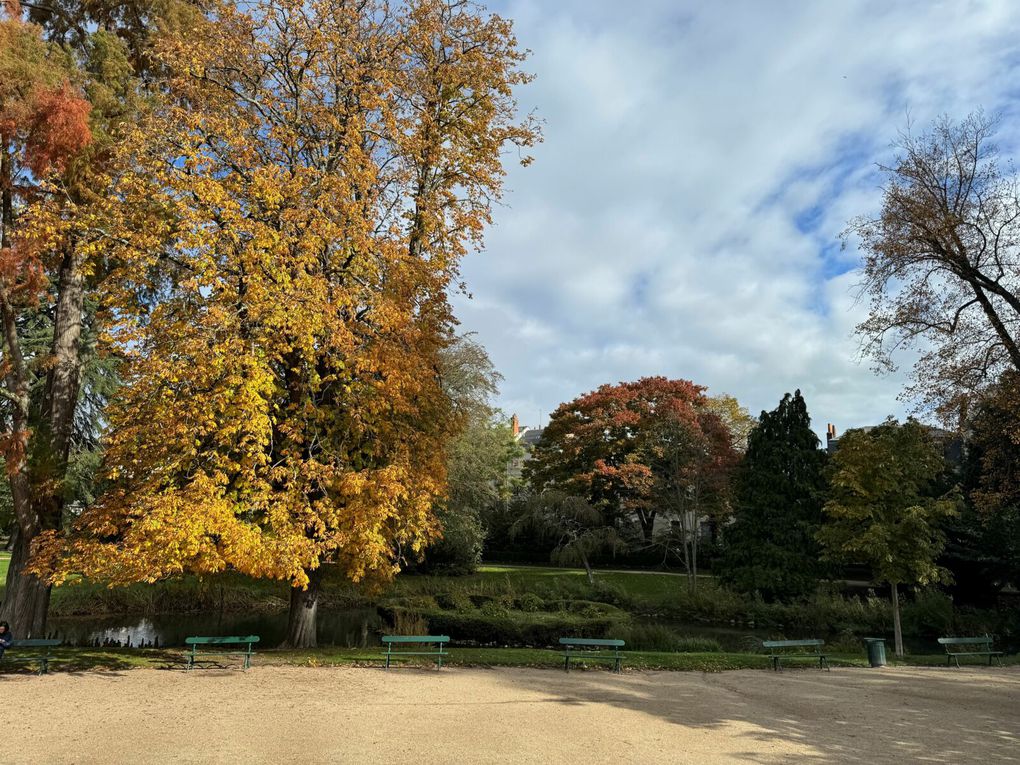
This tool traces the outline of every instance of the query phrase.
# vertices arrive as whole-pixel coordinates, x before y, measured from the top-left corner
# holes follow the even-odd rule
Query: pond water
[[[102,617],[54,617],[49,620],[48,633],[70,645],[182,646],[187,635],[260,635],[262,645],[273,648],[283,642],[286,633],[287,612],[266,613],[198,613],[139,616],[126,615]],[[318,644],[342,647],[366,647],[380,644],[379,636],[382,620],[374,609],[353,609],[338,611],[320,611],[318,615]]]

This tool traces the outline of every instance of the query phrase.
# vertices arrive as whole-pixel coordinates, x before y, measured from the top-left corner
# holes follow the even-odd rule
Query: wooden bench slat
[[[624,647],[625,641],[621,639],[598,639],[576,638],[560,638],[558,642],[562,645],[596,646],[615,647]]]
[[[382,643],[448,643],[451,639],[447,636],[382,636]]]

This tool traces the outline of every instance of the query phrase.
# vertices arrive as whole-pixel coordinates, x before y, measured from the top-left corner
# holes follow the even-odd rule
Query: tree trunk
[[[26,434],[23,450],[33,452],[34,463],[30,477],[25,464],[10,479],[15,512],[19,527],[8,571],[5,600],[0,608],[0,619],[10,622],[13,631],[19,638],[44,637],[51,588],[34,576],[22,573],[29,560],[32,541],[40,531],[60,528],[65,504],[65,482],[80,381],[79,347],[84,306],[84,279],[72,248],[68,248],[60,267],[51,356],[51,366],[47,376],[40,427],[32,434],[30,445]],[[13,417],[14,431],[28,433],[27,404]],[[15,335],[6,338],[9,347],[18,347]],[[19,381],[17,389],[28,385]]]
[[[904,654],[901,623],[898,587],[897,583],[891,583],[891,594],[893,609],[894,631],[894,648],[896,656],[902,658]]]
[[[698,550],[699,538],[698,536],[699,530],[695,530],[691,542],[691,554],[692,564],[690,576],[690,590],[695,593],[697,589],[698,563]]]
[[[317,610],[320,592],[321,576],[321,568],[308,572],[309,582],[305,590],[294,586],[291,591],[287,636],[282,647],[295,648],[317,648]]]
[[[654,525],[656,514],[656,510],[648,511],[638,510],[638,518],[643,537],[646,542],[650,542],[653,537]]]
[[[28,561],[30,553],[31,540],[20,528],[17,533],[7,576],[3,603],[0,609],[0,620],[9,622],[12,634],[17,639],[44,638],[50,597],[51,588],[33,575],[21,573]]]

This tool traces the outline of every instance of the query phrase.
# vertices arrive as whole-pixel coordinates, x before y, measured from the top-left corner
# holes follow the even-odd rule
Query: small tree
[[[941,520],[955,514],[958,501],[957,488],[941,497],[931,496],[932,489],[946,469],[944,456],[923,425],[911,420],[902,425],[891,419],[871,430],[850,430],[841,438],[839,448],[832,461],[830,498],[823,508],[827,520],[818,534],[827,558],[835,561],[864,562],[870,566],[874,579],[890,584],[894,619],[895,652],[898,657],[904,655],[898,589],[899,584],[927,584],[948,580],[948,572],[935,563],[946,542],[940,527]]]
[[[582,498],[551,490],[530,498],[525,505],[525,512],[512,528],[511,533],[518,533],[532,529],[556,538],[557,542],[551,556],[553,564],[580,564],[584,566],[589,583],[595,584],[591,560],[594,555],[606,549],[618,550],[624,545],[613,527],[607,523],[602,513]]]
[[[674,548],[678,550],[688,577],[688,586],[693,592],[697,587],[701,520],[705,518],[719,519],[729,510],[730,478],[737,454],[732,444],[733,437],[726,423],[712,411],[689,412],[684,408],[673,410],[668,408],[660,412],[648,449],[648,462],[655,480],[655,498],[658,512],[671,519],[671,529],[664,537],[667,555]]]

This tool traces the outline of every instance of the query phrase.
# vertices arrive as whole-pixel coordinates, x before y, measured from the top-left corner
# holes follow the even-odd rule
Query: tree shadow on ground
[[[749,762],[776,761],[775,745],[783,743],[801,751],[783,754],[783,761],[803,764],[901,762],[959,763],[963,762],[1020,763],[1020,668],[947,670],[930,668],[886,669],[797,670],[784,672],[740,671],[705,674],[673,672],[632,672],[619,675],[606,671],[530,673],[512,678],[515,685],[523,684],[563,705],[606,704],[651,715],[688,729],[731,729],[727,751],[718,754]]]

